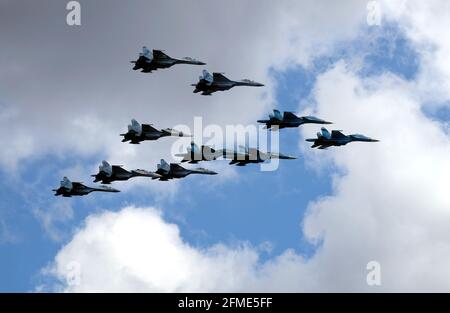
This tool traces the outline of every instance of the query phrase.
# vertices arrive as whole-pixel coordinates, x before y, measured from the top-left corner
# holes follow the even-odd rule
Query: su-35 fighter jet
[[[224,158],[231,160],[229,163],[230,165],[235,164],[238,166],[244,166],[248,164],[252,164],[265,162],[266,160],[273,159],[286,159],[291,160],[296,159],[296,157],[285,155],[281,153],[263,152],[255,148],[249,148],[240,146],[240,150],[244,151],[232,150],[222,150],[220,151]]]
[[[307,116],[297,117],[294,113],[290,112],[284,112],[282,116],[279,110],[274,109],[273,114],[269,114],[269,120],[259,120],[256,122],[266,124],[267,129],[271,129],[272,126],[278,126],[279,129],[286,128],[297,127],[301,125],[309,123],[312,124],[331,124],[333,123],[318,118],[313,116]]]
[[[79,196],[83,196],[95,191],[102,192],[119,192],[119,190],[111,188],[106,186],[94,187],[90,187],[86,186],[79,182],[72,182],[65,176],[60,183],[60,187],[52,190],[55,191],[55,196],[61,195],[64,197]]]
[[[90,176],[95,177],[94,182],[99,182],[99,181],[103,184],[109,184],[114,181],[125,181],[131,178],[136,177],[144,177],[157,178],[162,177],[155,173],[139,169],[128,171],[124,169],[121,165],[111,165],[106,161],[102,161],[102,163],[99,167],[99,173]]]
[[[191,135],[169,128],[158,130],[151,125],[153,124],[142,124],[138,123],[135,119],[132,119],[130,125],[128,125],[128,132],[120,135],[124,137],[122,142],[130,141],[131,144],[138,144],[143,141],[148,140],[156,140],[162,137],[172,136],[183,137],[192,137]]]
[[[147,47],[143,46],[143,51],[139,54],[139,58],[135,61],[130,62],[135,64],[132,70],[137,70],[141,69],[141,72],[148,73],[160,69],[168,68],[176,64],[206,65],[206,63],[187,57],[180,59],[171,58],[161,50],[154,50],[150,51]]]
[[[373,139],[363,135],[359,134],[344,135],[340,130],[332,130],[331,134],[326,128],[322,127],[321,132],[317,132],[317,138],[310,139],[306,139],[306,141],[315,143],[310,147],[313,148],[318,147],[318,149],[325,149],[331,146],[340,146],[345,145],[350,142],[360,141],[361,142],[377,142],[380,140]]]
[[[247,86],[260,87],[265,85],[246,79],[238,81],[233,81],[229,79],[220,73],[215,73],[215,72],[211,75],[207,70],[203,70],[202,74],[199,78],[198,84],[192,84],[192,86],[195,86],[195,90],[192,92],[196,93],[201,92],[202,95],[210,95],[214,92],[228,90],[236,86]]]
[[[162,176],[158,180],[165,181],[172,179],[179,178],[183,178],[191,174],[198,174],[215,175],[218,173],[203,168],[189,169],[184,168],[178,164],[174,163],[169,164],[164,160],[162,158],[160,164],[157,165],[157,169],[156,173]],[[157,177],[152,179],[158,179]]]
[[[191,142],[191,146],[187,148],[187,153],[175,154],[175,156],[184,158],[181,161],[182,163],[187,162],[194,164],[195,164],[201,161],[208,161],[215,160],[222,154],[218,151],[217,151],[211,147],[202,145],[201,147],[197,146],[194,142]]]

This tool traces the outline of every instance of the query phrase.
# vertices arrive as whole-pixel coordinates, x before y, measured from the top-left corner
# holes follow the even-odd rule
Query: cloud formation
[[[438,122],[432,121],[425,116],[417,99],[411,96],[412,84],[390,74],[363,79],[354,74],[343,62],[320,76],[313,91],[320,116],[333,116],[337,126],[345,125],[345,132],[359,132],[362,128],[366,134],[382,140],[378,144],[353,143],[344,148],[327,151],[308,151],[316,158],[321,158],[338,166],[342,174],[335,175],[332,194],[311,202],[302,224],[302,230],[309,242],[318,244],[316,253],[307,260],[290,249],[266,262],[259,261],[259,250],[244,244],[237,247],[220,244],[203,249],[193,247],[182,241],[177,226],[168,224],[152,209],[127,208],[118,213],[106,213],[88,218],[85,227],[57,254],[53,271],[60,280],[66,276],[65,264],[74,259],[82,265],[82,283],[78,286],[64,286],[69,291],[259,291],[416,291],[449,290],[450,272],[447,265],[450,254],[448,223],[450,219],[450,200],[447,196],[446,181],[450,172],[450,141]],[[381,264],[382,286],[370,288],[366,283],[366,264],[374,260]]]

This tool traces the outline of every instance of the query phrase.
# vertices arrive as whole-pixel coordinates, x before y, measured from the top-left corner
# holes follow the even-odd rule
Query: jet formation
[[[216,175],[216,172],[203,168],[186,168],[177,163],[168,163],[162,158],[155,172],[148,171],[141,169],[127,170],[121,165],[112,165],[103,160],[97,173],[92,175],[95,183],[110,184],[116,181],[125,181],[137,177],[144,177],[162,181],[184,178],[192,174],[207,175]],[[237,149],[216,149],[206,145],[199,146],[192,141],[186,152],[174,155],[182,158],[181,163],[188,163],[195,164],[201,161],[211,161],[219,159],[229,160],[229,165],[243,166],[250,164],[264,163],[266,160],[275,159],[292,160],[296,157],[274,152],[263,152],[257,148],[241,147]],[[176,64],[206,65],[206,63],[187,57],[179,59],[170,57],[161,50],[150,50],[144,46],[136,61],[131,61],[134,65],[132,70],[140,70],[145,73],[150,73],[155,70],[169,68]],[[195,88],[193,92],[203,95],[211,95],[218,91],[226,91],[237,86],[263,87],[261,83],[246,79],[236,81],[228,79],[223,73],[214,72],[210,74],[205,68],[196,84],[192,84]],[[193,136],[171,128],[157,129],[151,124],[141,124],[133,118],[126,133],[119,134],[123,137],[122,142],[128,142],[132,144],[139,144],[144,141],[154,141],[164,137],[191,137]],[[257,120],[258,123],[265,124],[265,128],[269,130],[280,130],[284,128],[296,128],[305,124],[331,124],[333,123],[313,116],[298,116],[292,112],[286,111],[282,113],[274,108],[273,113],[269,114],[269,119]],[[339,130],[333,130],[329,132],[326,128],[322,127],[316,138],[306,139],[307,142],[313,142],[312,148],[325,149],[332,146],[342,146],[352,142],[377,142],[379,141],[360,134],[345,135]],[[120,191],[108,186],[89,187],[80,182],[72,182],[65,176],[60,183],[59,188],[53,190],[56,196],[70,197],[75,196],[83,196],[95,192],[103,192],[116,193]]]

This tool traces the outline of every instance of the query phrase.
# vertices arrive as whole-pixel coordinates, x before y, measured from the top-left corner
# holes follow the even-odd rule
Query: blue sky
[[[76,165],[87,166],[98,161],[95,156],[70,158],[50,154],[23,163],[20,167],[19,178],[15,178],[9,173],[0,171],[0,219],[3,223],[3,233],[9,233],[8,240],[0,242],[0,291],[30,291],[40,284],[42,278],[39,271],[52,261],[56,253],[70,238],[75,229],[81,225],[86,216],[101,209],[117,210],[129,204],[140,206],[155,206],[163,209],[166,220],[178,224],[183,238],[192,245],[205,247],[218,242],[232,243],[246,241],[255,246],[268,242],[272,243],[273,251],[262,254],[263,261],[290,248],[307,257],[314,254],[316,247],[306,242],[302,236],[300,224],[309,202],[332,193],[331,178],[337,171],[331,164],[319,173],[306,166],[298,145],[299,131],[294,129],[286,129],[280,133],[281,152],[299,155],[299,160],[282,162],[276,172],[260,172],[258,166],[238,167],[239,179],[231,179],[209,188],[207,181],[216,177],[188,177],[180,183],[181,191],[172,199],[157,200],[141,186],[135,191],[112,195],[92,194],[87,197],[66,199],[54,197],[50,190],[58,185],[60,178],[60,169]],[[413,79],[418,69],[416,52],[394,24],[388,24],[383,27],[368,27],[356,40],[338,43],[332,54],[315,59],[310,68],[296,66],[283,71],[271,70],[270,74],[277,82],[276,98],[278,109],[298,112],[306,103],[311,104],[309,97],[317,77],[340,59],[348,60],[357,54],[363,58],[363,64],[359,73],[363,77],[389,71],[406,79]],[[55,242],[45,231],[34,212],[37,208],[44,212],[60,205],[70,205],[74,210],[74,217],[54,221],[60,240]],[[86,176],[82,181],[89,182]]]

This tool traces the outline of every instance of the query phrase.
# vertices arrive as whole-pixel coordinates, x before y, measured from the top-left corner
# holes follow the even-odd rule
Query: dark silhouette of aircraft
[[[119,192],[119,190],[111,188],[106,186],[94,187],[89,187],[84,185],[80,182],[72,182],[65,176],[60,183],[60,187],[52,190],[55,191],[55,196],[63,195],[63,197],[82,196],[86,195],[92,192]]]
[[[318,118],[313,116],[305,116],[299,117],[291,112],[284,112],[282,116],[279,110],[274,109],[273,114],[269,114],[269,119],[263,120],[259,120],[256,122],[266,124],[267,129],[271,129],[272,126],[278,126],[279,129],[297,127],[301,125],[309,123],[312,124],[331,124],[333,123]]]
[[[90,176],[95,177],[94,182],[99,182],[99,181],[103,184],[109,184],[114,181],[125,181],[131,178],[136,177],[142,177],[159,178],[160,176],[158,174],[140,169],[133,170],[129,171],[125,170],[121,165],[111,165],[106,161],[102,161],[102,163],[99,167],[99,173]]]
[[[179,165],[180,164],[172,163],[168,164],[165,160],[161,159],[161,163],[157,165],[157,169],[156,173],[160,175],[160,178],[152,178],[154,179],[158,179],[162,181],[166,181],[170,179],[183,178],[191,174],[198,174],[215,175],[218,173],[203,168],[187,169]]]
[[[146,47],[144,45],[142,53],[139,54],[139,58],[135,61],[131,61],[134,65],[133,70],[137,70],[141,69],[141,72],[148,73],[160,69],[168,68],[176,64],[206,65],[206,63],[187,57],[180,59],[171,58],[161,50],[153,50],[151,51]]]
[[[318,147],[318,149],[325,149],[331,146],[340,146],[345,145],[351,142],[357,142],[355,141],[364,142],[377,142],[380,140],[373,139],[363,135],[359,134],[344,135],[340,130],[332,130],[331,134],[326,128],[322,127],[321,132],[317,132],[317,138],[309,139],[305,140],[309,142],[313,142],[312,148]]]
[[[216,73],[214,72],[212,76],[207,70],[203,70],[202,74],[203,75],[199,77],[199,81],[195,84],[191,84],[195,87],[194,93],[201,92],[202,95],[210,95],[215,92],[228,90],[236,86],[247,86],[260,87],[265,85],[247,79],[236,81],[231,80],[226,77],[221,73]]]
[[[130,141],[131,144],[138,144],[143,141],[148,140],[156,140],[162,137],[172,136],[183,137],[193,137],[190,135],[182,133],[184,132],[179,131],[169,128],[159,130],[153,127],[152,124],[142,124],[138,123],[135,119],[132,119],[130,125],[128,125],[128,132],[120,135],[124,137],[122,142]]]

